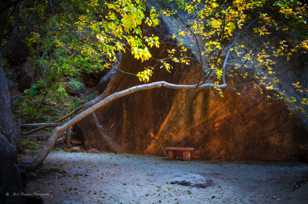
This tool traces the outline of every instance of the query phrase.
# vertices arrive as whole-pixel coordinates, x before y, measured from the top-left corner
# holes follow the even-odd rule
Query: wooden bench
[[[186,161],[191,160],[192,154],[194,150],[194,148],[190,147],[167,147],[165,148],[168,158],[169,159],[173,159],[171,160],[177,159],[181,159]]]

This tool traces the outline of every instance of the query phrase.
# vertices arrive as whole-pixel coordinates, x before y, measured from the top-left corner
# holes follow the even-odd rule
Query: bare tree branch
[[[222,78],[223,84],[224,84],[228,83],[226,82],[227,68],[229,58],[232,45],[231,45],[229,49],[227,51],[223,64],[223,69],[222,67],[223,71]]]
[[[51,149],[54,147],[58,137],[59,137],[64,133],[66,129],[70,128],[74,125],[79,122],[86,117],[92,114],[99,109],[122,97],[130,95],[137,92],[154,89],[159,88],[165,88],[177,90],[182,89],[195,89],[218,88],[224,88],[228,86],[225,83],[221,84],[205,83],[200,85],[198,84],[175,84],[164,81],[159,81],[151,83],[144,84],[131,87],[121,91],[116,92],[102,99],[101,98],[92,100],[92,103],[96,103],[90,107],[76,115],[72,118],[60,125],[55,128],[51,136],[48,140],[46,145],[42,149],[36,156],[33,161],[29,169],[35,169],[40,166],[41,166],[44,160],[47,156]]]
[[[29,127],[38,127],[39,125],[39,127],[43,126],[54,127],[60,124],[58,123],[29,123],[27,124],[23,124],[20,126],[24,128]]]
[[[97,85],[97,89],[101,92],[105,89],[108,83],[113,76],[118,72],[120,63],[122,58],[122,54],[117,54],[117,56],[116,60],[113,64],[111,69],[103,76],[101,78]]]
[[[93,112],[92,115],[94,119],[96,126],[101,136],[104,141],[109,147],[111,150],[117,153],[118,153],[122,152],[122,148],[119,145],[112,141],[112,138],[109,137],[105,134],[103,126],[97,117],[95,112]]]

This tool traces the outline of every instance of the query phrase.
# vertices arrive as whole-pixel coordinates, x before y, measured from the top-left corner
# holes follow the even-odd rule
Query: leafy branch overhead
[[[3,28],[0,32],[1,47],[9,47],[7,33],[16,32],[23,34],[22,42],[31,54],[25,60],[34,70],[34,81],[17,100],[17,111],[24,121],[29,122],[38,121],[49,122],[68,112],[73,114],[60,121],[49,141],[35,161],[36,165],[41,163],[55,143],[58,136],[87,116],[93,114],[96,110],[117,99],[137,92],[156,88],[183,89],[200,89],[211,88],[223,97],[223,88],[229,87],[235,89],[247,80],[253,81],[255,88],[268,97],[273,97],[284,100],[294,105],[302,112],[308,111],[307,86],[300,81],[292,81],[290,85],[296,95],[290,96],[281,82],[280,76],[283,69],[278,63],[287,63],[299,56],[306,56],[308,48],[307,29],[307,4],[302,0],[88,0],[61,0],[45,1],[26,0],[12,1],[0,10],[1,17],[0,22]],[[87,77],[106,75],[100,81],[104,86],[115,72],[133,78],[138,85],[113,93],[109,96],[101,95],[95,98],[96,94],[94,88],[91,93],[83,93],[90,90],[81,82]],[[182,70],[183,64],[189,68],[200,68],[198,76],[192,84],[176,84],[164,81],[154,81],[155,74],[160,70],[170,73]],[[125,60],[118,56],[130,57],[136,67],[126,67]]]
[[[303,95],[302,99],[290,98],[280,86],[279,69],[275,68],[277,60],[285,59],[290,60],[298,53],[308,53],[307,28],[307,7],[306,1],[294,0],[157,0],[109,0],[105,1],[99,0],[84,1],[80,0],[57,1],[51,14],[46,1],[35,4],[27,4],[25,0],[20,6],[23,24],[28,25],[31,18],[32,26],[31,30],[26,30],[27,35],[26,42],[31,51],[31,61],[40,74],[40,79],[24,94],[24,98],[20,103],[20,111],[28,115],[34,112],[37,106],[32,104],[47,104],[51,107],[61,101],[69,110],[78,105],[81,101],[69,102],[63,99],[70,97],[67,93],[67,81],[78,81],[84,73],[100,73],[111,68],[115,62],[119,53],[129,54],[138,62],[145,65],[138,67],[139,71],[128,74],[143,83],[149,83],[157,68],[172,72],[175,65],[180,64],[189,65],[192,59],[191,52],[201,65],[203,76],[197,83],[205,83],[222,84],[225,77],[240,77],[244,80],[249,77],[253,77],[260,85],[269,91],[275,90],[276,97],[307,107],[307,92],[299,81],[294,81],[294,90]],[[162,25],[161,21],[170,18],[176,18],[184,25],[172,33],[168,33],[171,41],[178,43],[175,48],[167,48],[167,56],[158,60],[154,54],[163,43],[161,38],[154,29]],[[45,109],[39,106],[42,115],[51,108]],[[156,65],[149,65],[148,61],[154,61]],[[191,46],[198,48],[196,53]]]

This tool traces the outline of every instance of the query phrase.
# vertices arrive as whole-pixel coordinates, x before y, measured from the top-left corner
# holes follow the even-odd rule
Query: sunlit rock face
[[[84,135],[86,149],[95,148],[102,151],[112,151],[161,155],[164,151],[165,146],[191,146],[197,149],[195,156],[201,159],[228,160],[287,160],[300,159],[308,154],[305,149],[308,142],[307,133],[302,122],[293,114],[283,102],[270,99],[260,93],[259,89],[254,82],[248,80],[241,85],[238,91],[233,90],[234,83],[231,79],[229,86],[224,92],[224,97],[219,96],[215,90],[184,90],[176,91],[164,89],[153,90],[137,93],[114,102],[113,104],[96,113],[102,124],[103,131],[99,131],[92,116],[81,121],[80,126]],[[192,83],[201,76],[197,63],[189,67],[178,67],[171,75],[162,70],[156,70],[153,80],[158,80],[162,79],[179,83]],[[118,74],[110,81],[105,92],[112,93],[130,87],[138,83],[137,79]],[[135,63],[130,56],[125,56],[121,64],[121,68],[135,73],[140,65]]]
[[[190,146],[196,148],[195,157],[212,160],[291,160],[308,159],[308,143],[307,120],[301,115],[295,114],[290,110],[290,106],[281,101],[270,99],[259,92],[264,88],[257,85],[253,80],[233,79],[228,78],[228,88],[223,91],[223,98],[214,90],[182,90],[178,91],[163,89],[140,92],[116,101],[98,112],[97,116],[103,127],[100,131],[95,124],[94,116],[90,116],[80,122],[85,145],[89,149],[93,148],[103,151],[110,151],[162,155],[166,146]],[[201,78],[200,67],[197,59],[189,66],[177,66],[172,73],[157,69],[151,81],[164,80],[183,84],[195,83]],[[280,65],[282,85],[287,86],[297,79],[307,84],[307,65],[298,70],[291,64],[287,65],[282,61]],[[154,50],[155,59],[165,55],[166,48],[175,43],[168,41],[166,35],[172,31],[180,23],[175,19],[162,19],[161,26],[157,31],[164,41],[160,49]],[[108,83],[105,93],[109,94],[130,87],[139,83],[136,78],[119,73]],[[152,61],[142,64],[136,63],[131,56],[125,55],[121,63],[121,69],[135,73],[143,69],[141,68],[157,62]],[[290,94],[295,93],[291,87],[285,87]],[[192,47],[192,56],[197,51]],[[186,42],[191,46],[191,42]],[[233,89],[237,85],[237,90]]]

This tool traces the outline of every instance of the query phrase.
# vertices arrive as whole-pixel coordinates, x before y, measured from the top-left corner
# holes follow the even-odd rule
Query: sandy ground
[[[224,203],[228,204],[253,203],[284,203],[304,204],[308,203],[308,165],[286,163],[282,164],[254,163],[217,163],[201,161],[171,161],[158,157],[122,154],[110,154],[70,153],[59,151],[50,154],[44,166],[27,186],[27,192],[41,194],[46,204],[116,204],[120,203],[127,204],[174,203],[187,204]]]

